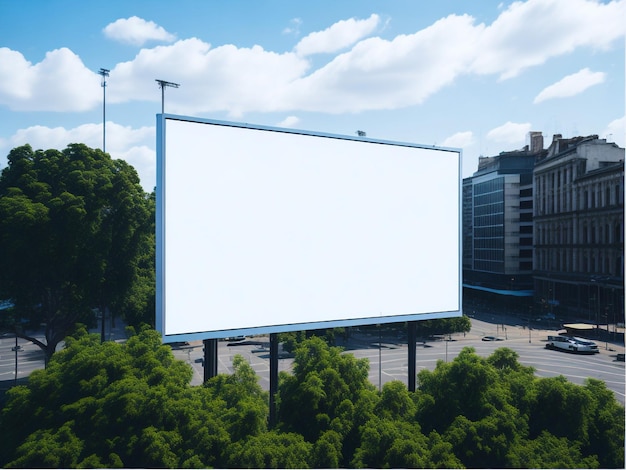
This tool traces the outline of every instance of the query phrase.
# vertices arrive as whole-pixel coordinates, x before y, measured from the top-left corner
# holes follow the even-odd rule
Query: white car
[[[598,345],[592,341],[583,338],[567,336],[562,336],[548,336],[548,340],[546,344],[546,349],[559,349],[573,352],[590,353],[599,353]]]

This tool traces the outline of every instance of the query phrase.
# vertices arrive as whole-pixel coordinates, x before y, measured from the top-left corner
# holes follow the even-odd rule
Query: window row
[[[474,216],[474,227],[481,227],[492,226],[503,225],[504,221],[504,213],[498,214],[493,214],[481,216]]]
[[[491,272],[496,273],[504,273],[504,262],[489,261],[475,260],[474,263],[474,270],[481,271]]]
[[[624,204],[624,196],[623,181],[617,182],[596,183],[585,187],[575,186],[558,190],[545,190],[536,192],[536,205],[539,209],[539,215],[566,212],[577,210],[583,210],[605,208],[618,206]]]
[[[499,191],[503,191],[504,187],[504,177],[497,177],[499,178],[494,178],[488,181],[483,182],[475,184],[473,191],[475,195],[481,195],[495,192]]]
[[[621,255],[615,256],[615,254],[607,253],[601,251],[565,249],[557,250],[535,249],[536,261],[535,269],[542,271],[556,271],[564,273],[579,273],[623,277],[624,273],[624,268]]]
[[[474,240],[474,248],[479,249],[504,249],[504,240],[502,236],[497,238],[478,238]]]
[[[612,222],[598,223],[592,221],[588,223],[584,222],[578,224],[577,231],[573,228],[573,221],[568,221],[560,224],[538,225],[535,238],[536,245],[553,244],[567,245],[570,244],[610,244],[623,243],[624,239],[623,220],[616,220]],[[576,232],[577,237],[573,237]]]
[[[474,216],[479,216],[500,213],[504,213],[504,202],[498,202],[496,203],[483,205],[474,207]]]
[[[474,239],[483,238],[504,237],[504,227],[501,223],[501,225],[490,226],[484,227],[474,227],[473,231]]]

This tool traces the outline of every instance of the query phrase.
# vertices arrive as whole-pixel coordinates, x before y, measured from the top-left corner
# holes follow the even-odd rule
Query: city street
[[[534,367],[538,377],[549,377],[564,375],[571,383],[582,384],[589,377],[604,381],[620,403],[625,404],[625,363],[616,361],[617,352],[623,353],[625,348],[608,343],[598,343],[601,353],[593,355],[582,355],[545,349],[545,342],[549,334],[556,334],[555,330],[528,329],[520,326],[505,326],[505,330],[494,323],[473,319],[471,333],[451,335],[451,341],[437,340],[417,344],[417,370],[427,369],[433,370],[439,360],[452,361],[464,347],[473,347],[479,355],[486,357],[499,347],[507,347],[517,351],[521,364]],[[346,344],[346,351],[358,358],[367,358],[370,363],[370,381],[377,387],[396,379],[408,384],[408,354],[406,341],[382,337],[380,349],[378,334],[353,333],[351,340]],[[232,358],[239,353],[248,361],[259,376],[261,385],[264,389],[269,390],[269,338],[254,338],[265,345],[230,345],[226,342],[218,342],[218,373],[228,373],[232,372]],[[202,342],[195,342],[187,346],[174,349],[174,353],[179,359],[188,361],[194,368],[193,384],[201,384],[203,379],[202,352]],[[291,369],[292,358],[279,359],[279,371]],[[482,336],[496,336],[503,341],[482,341]]]
[[[610,343],[598,342],[600,353],[593,355],[581,355],[545,349],[545,342],[549,334],[555,334],[557,330],[535,329],[529,330],[524,326],[509,324],[503,327],[488,317],[472,318],[472,331],[466,334],[452,334],[449,341],[441,339],[417,344],[417,370],[434,369],[438,361],[452,361],[464,347],[473,347],[479,355],[486,357],[499,347],[507,347],[516,351],[522,364],[534,367],[537,376],[548,377],[563,375],[573,383],[582,384],[586,378],[591,377],[604,381],[620,403],[625,404],[625,363],[616,361],[616,353],[624,353],[624,347]],[[391,380],[399,380],[407,384],[408,364],[408,352],[405,338],[379,336],[377,332],[363,333],[354,329],[350,340],[344,346],[347,352],[353,354],[358,358],[367,358],[370,363],[370,381],[378,387]],[[232,372],[232,358],[239,353],[248,361],[259,376],[261,387],[269,390],[269,338],[254,338],[255,344],[231,346],[225,341],[218,342],[218,373],[228,373]],[[15,337],[7,335],[0,337],[0,385],[4,390],[13,386],[15,379]],[[39,348],[27,341],[18,340],[17,379],[25,379],[33,370],[43,368],[43,354]],[[203,382],[202,343],[198,341],[182,347],[174,347],[173,352],[176,357],[191,364],[194,371],[192,385],[199,385]],[[279,370],[291,370],[292,358],[279,359]],[[483,336],[495,336],[503,341],[482,341]],[[123,338],[123,329],[120,325],[115,337]]]

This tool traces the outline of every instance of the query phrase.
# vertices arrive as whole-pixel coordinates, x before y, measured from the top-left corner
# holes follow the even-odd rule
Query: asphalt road
[[[554,334],[555,330],[533,328],[530,332],[527,327],[511,322],[503,327],[490,318],[472,319],[471,333],[451,335],[450,341],[438,340],[418,343],[416,363],[418,371],[425,368],[432,371],[439,360],[452,361],[464,347],[473,347],[480,356],[489,356],[496,348],[506,346],[516,351],[522,364],[534,367],[537,376],[544,377],[563,375],[573,383],[582,384],[586,378],[591,377],[604,381],[620,403],[625,404],[625,363],[616,361],[616,353],[624,353],[624,346],[599,342],[600,354],[582,355],[544,349],[548,334]],[[407,384],[408,368],[408,353],[405,339],[397,337],[381,337],[375,332],[370,334],[354,332],[351,338],[344,346],[348,352],[359,358],[367,358],[370,363],[370,381],[378,387],[391,380],[399,380]],[[232,358],[240,353],[254,368],[264,389],[269,390],[269,338],[254,338],[263,345],[229,346],[227,342],[218,342],[218,373],[228,373],[232,372]],[[34,344],[18,339],[17,379],[22,381],[34,370],[43,368],[43,354]],[[15,338],[7,335],[0,337],[0,389],[8,388],[15,383]],[[173,349],[175,356],[190,363],[194,371],[192,385],[199,385],[203,382],[202,342],[194,342],[185,347]],[[279,370],[291,370],[292,360],[288,358],[279,359]],[[480,339],[487,335],[499,337],[502,341],[485,342]]]
[[[18,339],[17,364],[17,379],[23,379],[29,376],[33,370],[44,368],[44,355],[41,349],[28,341]],[[4,335],[0,337],[0,378],[1,388],[6,388],[14,382],[16,377],[15,371],[16,367],[16,354],[15,349],[16,341],[14,336]]]
[[[529,331],[527,327],[510,325],[503,327],[489,322],[473,319],[471,332],[465,335],[461,334],[451,335],[451,341],[435,340],[424,343],[418,341],[416,359],[417,370],[426,369],[433,370],[439,360],[452,361],[464,347],[473,347],[479,355],[486,357],[499,347],[507,347],[517,351],[521,364],[534,367],[538,377],[549,377],[564,375],[571,383],[582,384],[589,377],[604,381],[620,403],[625,404],[626,382],[625,363],[616,361],[617,352],[624,353],[624,346],[600,343],[600,354],[586,355],[544,349],[548,334],[555,334],[555,330],[533,329]],[[345,344],[346,351],[358,358],[367,358],[370,363],[369,381],[378,387],[389,381],[398,380],[408,384],[408,354],[406,342],[399,338],[380,337],[376,334],[354,333],[350,341]],[[249,362],[260,378],[260,384],[264,389],[269,390],[269,338],[254,338],[264,345],[245,345],[231,346],[226,342],[218,342],[218,373],[232,373],[232,358],[239,353]],[[199,385],[203,382],[202,342],[195,342],[187,346],[174,349],[175,356],[190,363],[195,371],[191,384]],[[279,359],[279,371],[292,369],[292,358]],[[482,341],[482,336],[497,336],[503,341]]]

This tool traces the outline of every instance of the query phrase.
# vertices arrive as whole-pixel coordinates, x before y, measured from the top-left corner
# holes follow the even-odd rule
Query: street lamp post
[[[161,89],[161,96],[162,108],[161,113],[164,114],[164,91],[166,87],[180,88],[179,84],[163,80],[156,79],[155,81],[159,84],[159,86]]]
[[[110,70],[102,68],[101,67],[98,73],[102,76],[101,85],[103,89],[103,142],[102,147],[103,153],[105,152],[106,142],[106,83],[106,79],[109,75]]]
[[[101,84],[103,91],[103,135],[102,150],[104,154],[106,151],[106,83],[107,85],[106,79],[109,75],[110,70],[102,68],[97,72],[102,76]],[[105,340],[105,313],[103,309],[102,313],[101,324],[101,342],[103,343]]]
[[[529,308],[528,325],[529,339],[529,343],[533,342],[532,341],[531,336],[531,326],[532,308],[532,304]]]

